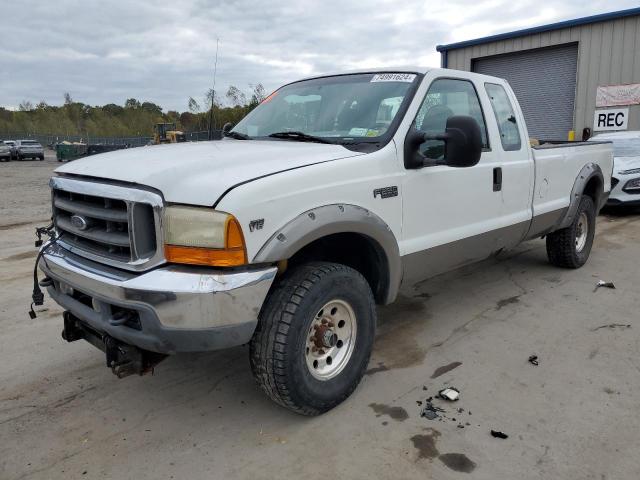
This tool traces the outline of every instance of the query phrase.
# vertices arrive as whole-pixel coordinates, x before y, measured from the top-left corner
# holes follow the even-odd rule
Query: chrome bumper
[[[151,351],[169,354],[188,351],[208,351],[240,345],[249,341],[255,329],[259,312],[277,271],[275,267],[226,271],[196,267],[169,265],[144,273],[127,272],[97,263],[71,253],[60,246],[55,245],[48,248],[38,266],[54,282],[47,290],[54,300],[92,328],[126,343]],[[135,317],[135,322],[122,324],[122,310]]]

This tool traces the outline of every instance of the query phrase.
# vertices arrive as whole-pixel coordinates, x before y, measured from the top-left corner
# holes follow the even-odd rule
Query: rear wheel
[[[331,409],[346,399],[356,388],[366,369],[371,352],[375,333],[376,316],[374,299],[368,283],[361,274],[349,267],[339,264],[322,262],[301,265],[286,274],[279,282],[268,298],[260,315],[259,323],[251,343],[251,364],[255,379],[267,395],[282,406],[303,415],[318,415]]]
[[[585,264],[589,257],[592,246],[595,233],[596,212],[595,205],[591,197],[583,196],[581,200],[573,222],[569,227],[554,232],[546,236],[546,245],[548,258],[551,264],[565,268],[578,268]]]

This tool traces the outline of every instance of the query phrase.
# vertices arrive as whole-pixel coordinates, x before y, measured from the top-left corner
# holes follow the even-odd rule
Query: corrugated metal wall
[[[530,137],[538,139],[566,139],[569,131],[573,129],[574,102],[576,86],[578,43],[530,50],[475,59],[472,65],[473,71],[506,79],[511,85],[523,111]],[[548,72],[540,78],[538,72]]]
[[[576,90],[574,125],[578,138],[584,127],[593,127],[593,118],[595,109],[596,87],[602,85],[640,83],[640,16],[635,16],[552,31],[448,51],[448,68],[471,71],[472,59],[488,56],[575,42],[579,44],[577,85]],[[630,112],[628,130],[640,130],[640,106],[632,106]],[[550,72],[541,72],[543,76]]]

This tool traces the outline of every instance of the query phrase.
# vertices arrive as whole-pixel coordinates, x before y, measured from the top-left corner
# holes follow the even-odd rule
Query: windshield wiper
[[[313,142],[329,144],[333,144],[334,143],[323,138],[307,134],[303,132],[297,131],[284,131],[280,132],[276,132],[267,136],[274,138],[284,139],[305,142]]]
[[[248,135],[233,131],[223,132],[223,136],[233,138],[239,140],[247,140],[251,138]]]

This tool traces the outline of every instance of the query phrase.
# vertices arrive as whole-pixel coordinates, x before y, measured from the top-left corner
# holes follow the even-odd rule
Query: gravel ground
[[[103,354],[85,342],[66,343],[60,338],[62,310],[48,298],[35,321],[27,318],[34,258],[33,227],[46,222],[50,211],[47,180],[57,162],[49,156],[44,162],[0,163],[0,280],[4,288],[0,292],[0,479],[153,479],[272,478],[481,479],[638,479],[640,468],[637,452],[640,427],[640,373],[639,272],[635,262],[640,256],[640,217],[628,212],[599,217],[597,240],[589,263],[580,270],[560,270],[547,265],[543,240],[530,242],[501,257],[433,279],[404,292],[396,304],[379,310],[380,325],[369,372],[351,399],[320,418],[303,418],[278,407],[260,394],[251,377],[246,346],[222,352],[171,357],[157,367],[155,375],[117,380],[105,366]],[[434,400],[434,405],[445,410],[433,421],[419,415],[426,399],[445,386],[457,386],[462,395],[456,403]],[[598,279],[614,281],[617,289],[593,289]],[[491,429],[509,434],[507,439],[492,438]],[[526,361],[531,354],[539,355],[538,367]]]

